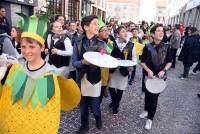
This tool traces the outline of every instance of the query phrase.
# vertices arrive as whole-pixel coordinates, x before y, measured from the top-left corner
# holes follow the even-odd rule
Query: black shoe
[[[113,115],[117,115],[119,111],[118,109],[113,109]]]
[[[128,82],[129,85],[132,85],[133,81],[131,78]]]
[[[197,94],[198,98],[200,98],[200,94]]]
[[[96,123],[96,128],[98,129],[102,129],[102,121],[101,120],[97,120]]]
[[[85,134],[89,131],[89,127],[87,126],[85,127],[81,126],[77,132],[77,134]]]
[[[110,103],[109,106],[109,108],[112,108],[113,107],[113,103]]]
[[[132,85],[132,81],[130,81],[129,80],[128,85]]]
[[[105,89],[103,95],[106,99],[108,97],[108,93],[107,89]]]

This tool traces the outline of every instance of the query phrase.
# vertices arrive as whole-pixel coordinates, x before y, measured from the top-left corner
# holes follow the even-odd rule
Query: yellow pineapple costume
[[[102,82],[102,86],[107,86],[108,85],[109,73],[109,69],[107,68],[101,68],[101,74]],[[108,38],[106,49],[107,54],[111,54],[111,53],[113,49],[113,41]],[[99,30],[100,30],[104,27],[106,26],[102,19],[100,17],[98,20],[99,26]]]
[[[77,85],[74,81],[70,79],[66,79],[61,76],[57,76],[55,72],[57,70],[51,67],[47,62],[41,68],[33,73],[27,70],[27,67],[19,64],[14,64],[9,71],[5,84],[1,88],[2,93],[0,95],[0,134],[57,134],[60,122],[60,111],[62,110],[67,111],[72,109],[78,105],[80,101],[80,90]],[[18,24],[23,27],[22,38],[28,37],[36,40],[42,45],[44,45],[44,41],[43,36],[45,35],[48,19],[46,15],[38,17],[34,15],[29,17],[23,14],[19,13],[19,15],[24,19]]]
[[[109,68],[102,68],[101,71],[102,85],[103,86],[107,86],[108,85],[109,75]],[[106,50],[108,54],[112,54],[111,53],[113,49],[113,40],[112,42],[109,38],[107,44],[106,49]]]
[[[5,134],[9,133],[16,134],[56,134],[58,130],[60,121],[60,112],[62,106],[62,110],[69,110],[77,106],[80,100],[80,91],[77,85],[71,80],[67,80],[52,73],[48,72],[33,79],[24,73],[22,65],[15,64],[11,69],[7,78],[6,83],[3,88],[2,94],[0,100],[0,134]],[[66,87],[67,83],[71,85]],[[66,92],[65,94],[61,94],[62,92]],[[64,82],[66,85],[63,85]],[[62,89],[61,91],[60,86]]]
[[[134,37],[132,37],[131,40],[132,43],[134,43],[134,46],[137,59],[137,63],[140,63],[139,56],[141,56],[143,52],[144,45],[138,42],[138,39]]]

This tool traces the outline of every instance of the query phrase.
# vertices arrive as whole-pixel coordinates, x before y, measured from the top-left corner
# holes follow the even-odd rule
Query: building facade
[[[178,0],[176,6],[177,10],[176,11],[172,10],[173,7],[172,0],[169,3],[169,7],[170,7],[169,11],[168,24],[174,25],[175,24],[182,23],[186,26],[191,25],[197,27],[200,31],[200,1],[198,0],[184,0],[186,1]],[[171,9],[171,12],[170,10]]]
[[[46,0],[47,2],[47,8],[51,13],[55,15],[60,14],[65,16],[67,20],[79,20],[84,16],[90,15],[91,13],[91,5],[95,3],[92,2],[92,0]]]
[[[34,12],[34,6],[35,8],[38,4],[38,0],[1,0],[0,3],[4,8],[5,6],[6,12],[6,16],[10,24],[11,25],[15,26],[20,17],[14,13],[18,12],[23,13],[27,15],[32,15]]]
[[[106,16],[106,0],[92,0],[91,9],[91,14],[96,15],[100,17],[105,20]]]
[[[107,0],[107,6],[106,10],[107,8],[106,16],[109,17],[114,17],[115,19],[120,21],[123,22],[134,21],[132,22],[138,23],[139,19],[140,4],[140,0]]]
[[[166,23],[167,13],[166,14],[167,6],[167,0],[157,0],[156,3],[156,13],[155,17],[154,22],[159,23],[165,24]]]
[[[91,5],[96,3],[92,2],[92,0],[82,0],[81,5],[81,17],[80,18],[84,17],[85,16],[91,15]]]

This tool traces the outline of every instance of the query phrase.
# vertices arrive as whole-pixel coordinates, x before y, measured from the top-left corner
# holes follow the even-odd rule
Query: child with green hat
[[[3,86],[2,93],[0,96],[0,133],[10,133],[21,134],[25,133],[30,134],[45,134],[49,133],[53,134],[57,134],[60,122],[60,114],[61,108],[66,111],[71,109],[75,107],[79,103],[80,99],[80,91],[77,85],[72,80],[67,80],[61,76],[57,76],[56,73],[57,70],[44,61],[41,57],[41,52],[44,51],[44,40],[43,38],[45,34],[47,26],[47,21],[48,19],[46,15],[40,17],[34,16],[27,16],[23,14],[19,14],[23,19],[23,31],[21,41],[21,50],[22,54],[26,60],[25,65],[17,64],[13,64],[9,72],[5,83]]]

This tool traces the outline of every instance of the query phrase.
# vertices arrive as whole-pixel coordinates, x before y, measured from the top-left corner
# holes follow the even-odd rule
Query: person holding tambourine
[[[156,24],[150,31],[151,35],[153,39],[153,42],[148,44],[144,47],[142,56],[141,57],[141,65],[145,71],[145,79],[153,80],[156,79],[160,80],[161,82],[165,81],[161,79],[166,79],[166,75],[167,69],[168,71],[171,66],[172,62],[171,54],[170,51],[169,46],[161,42],[163,38],[164,34],[163,30],[163,26],[159,24]],[[144,113],[143,111],[140,115],[140,118],[144,118],[147,117],[147,122],[146,120],[145,128],[146,130],[150,130],[152,126],[152,122],[156,111],[158,99],[160,93],[152,90],[149,90],[146,82],[145,91],[145,100]],[[152,87],[156,85],[150,85]],[[158,88],[156,87],[155,87],[156,89]]]

